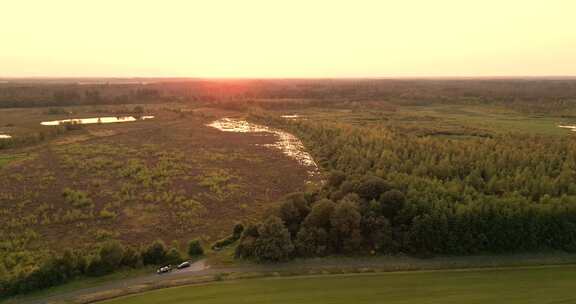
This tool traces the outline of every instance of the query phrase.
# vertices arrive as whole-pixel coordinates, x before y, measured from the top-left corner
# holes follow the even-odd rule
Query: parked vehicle
[[[163,266],[157,269],[157,274],[162,274],[170,272],[172,270],[172,266],[170,265],[166,265],[164,266]]]
[[[190,262],[186,261],[187,262],[184,262],[178,265],[177,268],[178,269],[182,269],[187,268],[191,266]]]

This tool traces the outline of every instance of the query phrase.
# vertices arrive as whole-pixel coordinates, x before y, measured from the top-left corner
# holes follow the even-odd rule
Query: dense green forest
[[[252,118],[263,123],[290,130],[304,141],[325,170],[331,173],[326,184],[319,192],[289,195],[264,221],[247,228],[237,249],[237,256],[265,261],[285,260],[297,256],[318,256],[334,254],[372,253],[451,254],[500,253],[507,252],[553,250],[576,251],[576,142],[573,137],[556,137],[510,134],[455,140],[429,136],[419,137],[376,126],[356,126],[335,122],[320,122],[309,120],[290,121],[269,116],[258,116]]]

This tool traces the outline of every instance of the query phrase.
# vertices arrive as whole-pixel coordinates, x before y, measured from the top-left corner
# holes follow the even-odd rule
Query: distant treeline
[[[216,103],[221,105],[236,106],[244,102],[270,107],[286,107],[314,103],[367,102],[386,102],[415,105],[434,103],[500,103],[530,112],[557,111],[576,106],[576,80],[564,79],[500,79],[496,80],[478,79],[444,80],[356,79],[340,80],[196,80],[125,84],[14,83],[0,84],[0,107],[23,107],[113,104],[125,103],[172,102],[199,102]]]
[[[416,255],[497,253],[554,250],[576,251],[576,142],[574,138],[537,136],[517,137],[507,135],[466,140],[452,140],[430,137],[407,136],[385,128],[361,127],[343,124],[305,120],[291,122],[271,117],[255,117],[260,122],[287,129],[299,136],[307,145],[323,168],[331,173],[325,186],[320,191],[289,195],[262,221],[246,228],[237,247],[237,256],[265,262],[286,260],[298,256],[320,256],[336,254],[407,253]]]

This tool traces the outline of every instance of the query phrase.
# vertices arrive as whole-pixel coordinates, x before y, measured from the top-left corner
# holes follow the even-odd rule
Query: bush
[[[144,108],[142,106],[138,105],[139,106],[135,106],[132,111],[135,114],[140,114],[144,113]]]
[[[254,254],[258,262],[276,262],[285,261],[291,258],[294,248],[290,237],[290,233],[280,218],[273,216],[269,216],[258,229],[259,236],[256,240],[254,246]]]
[[[116,241],[109,241],[102,246],[99,251],[99,263],[103,273],[110,273],[119,268],[123,259],[124,255],[124,249],[120,243]]]
[[[105,267],[106,267],[99,257],[97,256],[96,256],[92,258],[88,264],[86,271],[86,274],[90,276],[101,276],[106,274],[107,273]]]
[[[142,253],[142,260],[145,265],[157,265],[162,263],[165,261],[167,253],[166,251],[166,247],[162,241],[158,240],[152,244],[145,249]]]
[[[201,245],[200,240],[196,239],[190,241],[188,248],[188,254],[190,257],[194,257],[201,256],[204,254],[204,251]]]
[[[62,194],[67,204],[71,205],[76,208],[80,208],[89,207],[93,206],[92,201],[85,192],[71,189],[69,188],[65,188]]]
[[[235,251],[235,258],[250,258],[254,256],[254,245],[256,240],[259,236],[258,229],[259,226],[255,224],[250,224],[244,231],[241,236],[240,243],[236,246]]]
[[[177,248],[173,247],[167,253],[164,260],[164,263],[169,264],[180,264],[183,260],[182,256],[180,252]]]
[[[244,226],[240,223],[238,223],[234,226],[233,231],[233,237],[237,239],[239,239],[241,236],[244,230]]]
[[[124,255],[121,264],[132,268],[136,268],[141,264],[142,264],[141,258],[139,254],[135,249],[131,247],[127,247],[125,251],[124,250]]]
[[[242,235],[243,230],[244,232],[244,226],[239,223],[234,226],[234,227],[232,235],[229,236],[221,240],[215,242],[211,247],[211,249],[217,251],[223,249],[223,248],[232,244],[238,240],[239,240]]]

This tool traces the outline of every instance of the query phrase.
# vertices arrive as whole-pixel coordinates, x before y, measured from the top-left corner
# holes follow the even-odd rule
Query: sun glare
[[[576,47],[576,20],[572,16],[576,8],[576,2],[565,0],[535,1],[474,1],[438,0],[379,1],[371,0],[341,1],[279,1],[245,0],[187,1],[177,0],[155,1],[78,1],[66,0],[44,1],[23,0],[3,2],[0,23],[2,43],[0,50],[0,77],[35,76],[171,76],[206,77],[336,77],[526,75],[576,75],[576,60],[572,52]]]

